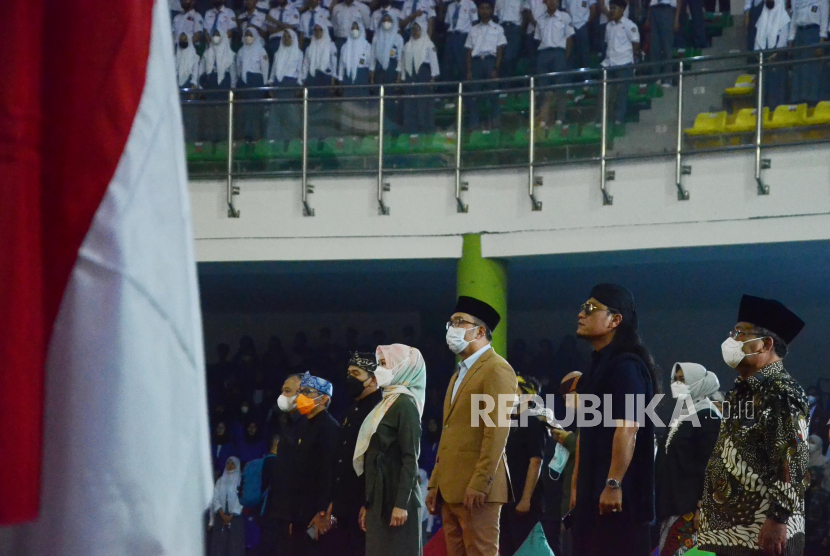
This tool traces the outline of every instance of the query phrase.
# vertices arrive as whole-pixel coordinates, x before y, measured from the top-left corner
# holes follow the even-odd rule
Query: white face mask
[[[549,468],[549,475],[551,479],[558,480],[567,464],[569,459],[570,453],[568,449],[558,442],[556,442],[554,454],[548,466]],[[556,473],[556,478],[551,473],[551,472]]]
[[[280,410],[287,413],[294,410],[296,407],[296,403],[297,395],[292,396],[288,397],[282,394],[278,398],[277,403]]]
[[[245,44],[250,45],[252,45],[254,42],[254,37],[252,36],[246,36],[244,40]]]
[[[409,358],[409,356],[396,366],[392,369],[388,369],[384,367],[378,366],[374,372],[375,379],[379,388],[385,387],[391,383],[397,371]]]
[[[689,388],[685,383],[676,382],[672,382],[670,386],[672,394],[672,397],[676,399],[681,398],[689,397],[690,393]]]
[[[742,349],[743,344],[749,342],[763,339],[764,337],[750,339],[744,342],[740,342],[730,337],[721,344],[723,358],[727,365],[733,368],[736,368],[746,356],[754,355],[760,352],[756,352],[748,354],[743,352]]]
[[[352,28],[351,33],[352,38],[357,39],[360,37],[360,30],[358,29],[353,29]]]
[[[386,30],[391,30],[393,25],[394,24],[390,21],[384,21],[382,24],[383,29]]]
[[[221,41],[221,36],[213,36],[212,38],[212,42],[215,44],[219,44]]]
[[[464,351],[471,342],[465,339],[466,333],[477,328],[468,329],[452,327],[452,326],[447,330],[446,337],[446,341],[449,348],[453,353],[458,354]]]

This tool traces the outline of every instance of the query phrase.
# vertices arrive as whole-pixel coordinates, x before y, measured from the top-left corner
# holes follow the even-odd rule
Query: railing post
[[[228,94],[228,142],[226,198],[226,202],[228,207],[228,218],[240,218],[240,211],[234,207],[234,197],[240,193],[240,187],[233,184],[233,115],[234,93],[231,89]]]
[[[303,87],[302,146],[302,175],[301,179],[302,191],[303,215],[310,217],[315,216],[315,210],[310,206],[309,202],[308,195],[313,192],[313,185],[308,183],[308,87]]]
[[[678,84],[677,92],[678,96],[677,105],[677,126],[676,149],[676,168],[675,179],[677,190],[677,196],[679,201],[689,200],[690,196],[689,192],[683,187],[682,180],[682,176],[691,174],[691,165],[683,165],[682,160],[683,132],[682,120],[684,85],[684,69],[682,60],[679,65]]]
[[[381,84],[379,92],[379,110],[378,133],[378,162],[377,185],[377,199],[379,207],[378,211],[380,215],[389,215],[390,211],[389,207],[385,205],[383,193],[390,190],[390,184],[384,182],[383,171],[384,118],[385,116],[385,87]]]
[[[468,205],[464,204],[461,198],[461,193],[469,189],[468,183],[461,180],[461,157],[463,113],[463,84],[459,81],[457,96],[456,131],[455,175],[455,194],[457,205],[457,212],[462,213],[467,213],[469,209]]]
[[[764,53],[762,50],[759,54],[758,72],[756,82],[756,122],[755,145],[755,178],[757,186],[758,195],[768,195],[770,190],[768,185],[764,185],[761,174],[762,170],[770,168],[771,164],[770,159],[761,159],[762,130],[763,124],[763,104],[764,70]]]
[[[600,183],[603,200],[603,205],[613,205],[613,197],[607,190],[606,181],[614,179],[614,172],[606,170],[607,136],[608,102],[608,72],[606,68],[602,69],[602,95],[601,118],[600,172]]]
[[[528,176],[528,193],[532,203],[532,211],[542,211],[542,202],[537,200],[535,196],[535,187],[542,185],[542,177],[535,177],[535,78],[531,76],[530,79],[529,117],[530,121],[529,130]]]

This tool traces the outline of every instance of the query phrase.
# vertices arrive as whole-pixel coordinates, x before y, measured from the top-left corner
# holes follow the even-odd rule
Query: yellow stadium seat
[[[741,74],[736,80],[734,86],[726,89],[726,94],[732,96],[738,96],[751,94],[755,89],[755,76],[747,74]]]
[[[807,125],[807,104],[800,104],[796,105],[781,105],[775,108],[770,122],[765,122],[764,127],[771,129],[779,129],[797,127]]]
[[[713,135],[723,133],[726,123],[726,111],[720,111],[722,112],[702,113],[697,115],[693,127],[685,129],[685,133],[690,136]]]
[[[807,125],[821,125],[830,123],[830,101],[821,101],[816,106],[811,115],[806,118]]]
[[[737,133],[754,131],[756,127],[756,110],[753,108],[745,108],[738,111],[733,122],[727,122],[724,129],[728,133]],[[762,122],[765,127],[769,123],[769,108],[764,106],[762,116]]]

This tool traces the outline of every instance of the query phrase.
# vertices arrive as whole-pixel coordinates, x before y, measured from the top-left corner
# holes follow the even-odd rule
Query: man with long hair
[[[577,336],[589,342],[594,349],[589,370],[579,382],[579,402],[583,403],[586,395],[598,396],[604,421],[592,427],[581,427],[571,492],[571,504],[574,515],[574,553],[583,556],[618,555],[645,556],[650,553],[649,525],[654,520],[654,425],[647,418],[640,423],[626,419],[626,397],[640,395],[647,404],[659,389],[656,366],[651,355],[640,339],[633,295],[627,288],[616,284],[599,284],[593,288],[589,298],[581,307],[577,328]]]

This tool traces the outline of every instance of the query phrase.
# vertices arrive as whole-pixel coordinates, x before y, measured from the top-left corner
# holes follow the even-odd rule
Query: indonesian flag
[[[19,0],[2,3],[0,66],[0,382],[0,525],[0,554],[43,556],[195,555],[203,553],[202,517],[212,493],[201,324],[182,134],[167,1],[119,0],[115,2]]]

